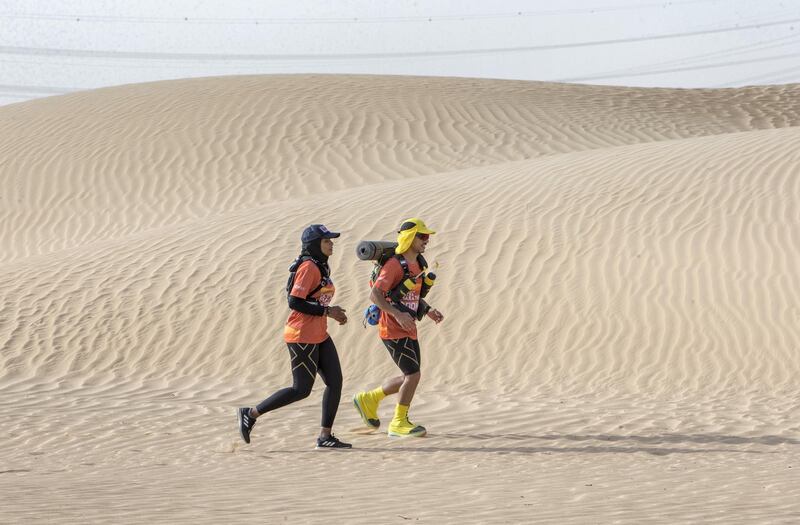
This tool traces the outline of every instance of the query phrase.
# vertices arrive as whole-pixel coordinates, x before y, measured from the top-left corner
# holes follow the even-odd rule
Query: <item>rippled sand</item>
[[[0,107],[0,522],[89,523],[677,523],[790,523],[800,519],[800,166],[800,85],[714,90],[641,89],[473,79],[348,76],[254,76],[171,81],[90,91]],[[355,245],[361,239],[391,239],[401,219],[420,215],[436,231],[426,254],[440,274],[429,300],[448,317],[441,325],[420,324],[424,375],[411,414],[430,431],[425,439],[399,441],[360,430],[351,395],[396,372],[374,329],[362,328],[359,314],[367,305],[370,265],[355,259]],[[303,228],[313,221],[343,232],[331,261],[339,304],[349,311],[350,323],[329,326],[344,365],[345,386],[335,432],[356,447],[344,453],[314,451],[322,381],[308,399],[259,419],[250,446],[240,442],[234,407],[254,403],[291,381],[281,329],[288,313],[283,288]],[[380,412],[386,426],[396,400],[388,398]]]

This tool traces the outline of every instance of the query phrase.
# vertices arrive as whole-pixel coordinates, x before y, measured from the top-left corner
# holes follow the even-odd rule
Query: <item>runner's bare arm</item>
[[[383,291],[375,287],[373,287],[370,294],[370,300],[382,310],[393,316],[404,330],[408,330],[413,327],[415,320],[410,314],[403,312],[391,304],[387,299]]]

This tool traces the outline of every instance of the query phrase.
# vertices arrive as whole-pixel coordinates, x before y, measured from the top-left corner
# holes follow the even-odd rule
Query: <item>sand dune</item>
[[[0,458],[0,521],[89,522],[405,522],[790,522],[798,513],[798,377],[800,373],[800,179],[799,85],[715,90],[655,90],[461,79],[299,76],[222,78],[163,82],[73,94],[0,108],[1,266],[0,415],[6,423]],[[359,239],[391,238],[400,218],[419,214],[438,231],[428,250],[441,275],[430,300],[448,316],[442,325],[421,324],[425,368],[413,412],[431,431],[429,439],[397,442],[357,430],[359,420],[348,402],[351,394],[395,372],[374,332],[360,325],[370,266],[353,256]],[[334,457],[308,450],[318,422],[319,392],[259,424],[250,447],[239,442],[232,407],[257,401],[290,379],[281,330],[287,314],[283,286],[303,226],[320,220],[343,233],[332,260],[338,302],[349,311],[351,323],[330,328],[341,355],[346,384],[336,430],[357,449]]]
[[[0,184],[15,189],[0,211],[4,249],[0,261],[47,253],[108,238],[123,238],[137,232],[306,195],[574,151],[794,125],[800,121],[798,86],[788,86],[711,91],[651,90],[543,84],[525,82],[392,77],[280,76],[172,81],[90,91],[4,107],[0,115],[0,156],[3,160]]]

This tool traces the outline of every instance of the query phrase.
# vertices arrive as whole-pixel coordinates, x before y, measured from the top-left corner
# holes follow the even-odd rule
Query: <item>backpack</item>
[[[297,271],[304,261],[311,260],[317,266],[322,276],[322,278],[318,286],[308,293],[305,300],[307,300],[323,287],[327,280],[328,276],[328,271],[327,267],[312,257],[307,255],[301,255],[290,265],[289,270],[290,273],[286,285],[286,294],[288,298],[294,285]]]
[[[397,258],[403,270],[403,278],[399,285],[389,293],[389,300],[400,309],[416,316],[419,321],[430,308],[422,298],[426,296],[436,277],[433,272],[428,272],[428,264],[422,255],[418,255],[417,261],[423,272],[418,276],[411,276],[408,268],[408,264],[404,256],[394,253],[398,243],[387,241],[371,241],[367,240],[359,242],[356,248],[356,253],[359,259],[375,261],[369,281],[370,288],[372,288],[379,275],[382,268],[389,259]],[[417,312],[413,312],[399,302],[403,294],[402,287],[407,280],[412,280],[405,288],[406,292],[416,284],[415,278],[423,278],[419,307]],[[376,305],[372,304],[364,312],[364,325],[377,325],[381,311]]]
[[[403,285],[406,280],[411,279],[413,284],[416,284],[416,279],[425,275],[427,270],[427,262],[420,253],[417,257],[417,262],[421,269],[421,274],[414,276],[410,274],[408,262],[404,256],[400,254],[395,254],[388,256],[382,257],[376,261],[373,267],[369,283],[370,288],[372,288],[379,275],[381,270],[388,260],[392,258],[397,259],[400,264],[403,271],[403,277],[401,281],[388,295],[391,297]],[[423,290],[421,293],[421,297],[425,296],[432,283],[427,286],[423,280]]]
[[[387,295],[388,299],[398,308],[411,314],[419,320],[424,314],[428,308],[422,298],[426,296],[436,277],[434,273],[427,273],[427,262],[420,253],[417,257],[417,262],[422,270],[419,275],[414,276],[410,274],[408,262],[404,256],[399,254],[381,256],[376,260],[370,278],[369,285],[371,289],[379,275],[381,270],[389,259],[394,258],[398,260],[403,271],[403,277],[399,284],[392,289]],[[400,302],[403,296],[415,286],[418,278],[423,278],[419,306],[417,312],[412,311]],[[364,324],[377,325],[380,314],[380,309],[372,303],[364,312]]]

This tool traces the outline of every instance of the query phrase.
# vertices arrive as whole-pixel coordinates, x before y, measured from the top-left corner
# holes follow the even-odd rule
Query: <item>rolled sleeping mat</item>
[[[379,259],[393,255],[394,251],[397,246],[397,242],[385,241],[360,241],[356,248],[356,252],[359,259],[364,260],[379,260]]]

